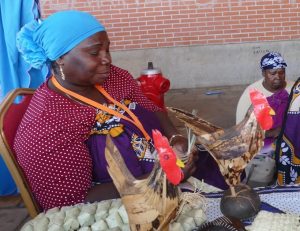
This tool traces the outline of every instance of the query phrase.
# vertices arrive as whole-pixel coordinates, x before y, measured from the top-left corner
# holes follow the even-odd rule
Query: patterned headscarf
[[[68,10],[55,13],[42,21],[33,20],[21,28],[17,35],[17,48],[22,54],[25,61],[31,64],[31,66],[37,69],[41,69],[51,61],[57,60],[57,59],[71,50],[84,40],[94,34],[101,31],[105,31],[105,29],[101,23],[93,16],[84,12],[73,10]]]
[[[261,60],[260,65],[262,70],[270,69],[274,69],[285,68],[287,67],[287,65],[280,53],[276,52],[269,52],[261,58]]]

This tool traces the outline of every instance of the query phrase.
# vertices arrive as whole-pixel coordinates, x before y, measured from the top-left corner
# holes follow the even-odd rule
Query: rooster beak
[[[271,107],[270,109],[269,114],[273,116],[277,114],[275,112]]]
[[[176,160],[176,165],[180,167],[180,168],[184,168],[185,164],[179,159]]]

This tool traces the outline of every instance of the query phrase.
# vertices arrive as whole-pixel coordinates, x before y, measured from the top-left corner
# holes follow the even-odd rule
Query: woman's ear
[[[266,77],[266,70],[262,70],[262,76],[265,77]]]
[[[64,64],[64,62],[63,57],[65,56],[62,56],[58,58],[55,62],[60,66]]]

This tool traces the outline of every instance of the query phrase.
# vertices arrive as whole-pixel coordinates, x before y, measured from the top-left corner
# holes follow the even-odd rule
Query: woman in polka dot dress
[[[25,60],[31,64],[33,68],[44,70],[46,66],[50,64],[52,68],[53,76],[48,79],[36,91],[18,129],[14,144],[14,149],[17,159],[27,178],[36,199],[44,210],[87,201],[91,202],[117,197],[118,194],[106,170],[106,161],[104,157],[105,140],[108,134],[112,137],[115,144],[119,149],[130,171],[137,177],[141,177],[151,171],[153,164],[153,147],[151,143],[151,129],[160,129],[168,138],[173,137],[172,144],[179,151],[184,152],[187,147],[187,140],[179,135],[166,114],[145,97],[131,75],[126,71],[111,64],[111,57],[109,51],[109,40],[103,26],[92,15],[78,11],[63,11],[54,14],[41,22],[33,21],[24,26],[17,36],[17,45]],[[187,176],[193,173],[195,168],[194,158],[186,166],[184,171]],[[92,184],[97,181],[102,184]]]

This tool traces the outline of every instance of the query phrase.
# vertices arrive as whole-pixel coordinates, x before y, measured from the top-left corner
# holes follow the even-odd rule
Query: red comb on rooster
[[[254,113],[259,124],[263,130],[268,130],[272,128],[273,124],[273,120],[272,115],[276,114],[275,113],[273,109],[270,106],[266,98],[261,92],[256,89],[250,89],[249,92],[251,101],[253,105],[254,109]]]
[[[175,185],[178,185],[184,177],[184,175],[181,169],[182,168],[184,167],[184,163],[179,159],[177,159],[177,157],[175,153],[171,147],[167,138],[162,135],[158,130],[152,130],[153,140],[156,151],[157,150],[159,162],[160,162],[161,167],[165,173],[167,178],[169,182]]]

